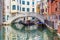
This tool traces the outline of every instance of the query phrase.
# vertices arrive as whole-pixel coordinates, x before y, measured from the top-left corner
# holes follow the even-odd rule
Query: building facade
[[[59,24],[60,26],[60,0],[49,0],[47,1],[48,3],[48,14],[50,21],[53,21],[54,23],[54,29],[58,30],[58,33],[60,33],[60,29],[59,31],[60,27]]]
[[[0,25],[2,25],[3,19],[3,13],[2,15],[3,7],[3,0],[0,0]]]
[[[35,0],[11,0],[11,12],[15,12],[13,11],[20,12],[36,12],[36,5],[37,1]]]
[[[60,4],[60,0],[48,0],[48,11],[49,15],[58,14],[60,13],[60,6],[59,8]]]
[[[40,14],[40,1],[37,2],[36,12]]]
[[[3,0],[0,0],[0,40],[3,40],[3,28],[2,26],[3,22]]]
[[[4,0],[4,12],[3,10],[4,17],[4,21],[10,20],[8,19],[12,16],[18,15],[16,14],[20,13],[25,13],[26,12],[27,13],[32,12],[36,12],[36,10],[37,0]]]
[[[5,22],[10,19],[8,18],[11,17],[10,8],[10,0],[3,0],[3,22]]]
[[[47,0],[41,0],[40,3],[40,13],[43,14],[48,14],[47,11]]]

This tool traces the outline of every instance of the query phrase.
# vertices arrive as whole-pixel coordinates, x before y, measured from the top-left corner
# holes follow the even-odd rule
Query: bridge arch
[[[40,21],[44,23],[44,17],[42,15],[35,13],[21,13],[23,14],[19,14],[13,17],[10,17],[12,18],[8,20],[7,23],[10,24],[15,20],[21,17],[25,17],[29,16],[38,18]]]

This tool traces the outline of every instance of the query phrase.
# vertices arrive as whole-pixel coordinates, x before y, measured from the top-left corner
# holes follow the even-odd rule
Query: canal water
[[[29,26],[28,24],[28,26],[21,24],[13,22],[12,21],[11,25],[2,26],[4,27],[0,30],[2,30],[0,33],[0,37],[1,35],[0,40],[54,40],[54,37],[57,37],[57,35],[54,30],[53,32],[49,30],[45,24],[41,24],[38,26],[39,25],[35,25]]]
[[[21,25],[19,29],[15,27],[18,27],[14,24],[10,25],[12,26],[5,26],[5,30],[3,27],[4,30],[2,30],[2,34],[0,34],[1,38],[0,36],[0,40],[54,40],[54,36],[57,36],[56,34],[54,35],[53,31],[52,33],[46,26],[44,29],[42,28],[43,26],[42,27],[38,27],[38,29],[36,25],[29,27],[24,27],[26,26],[21,27]],[[5,36],[3,35],[5,32]],[[7,29],[6,30],[6,28],[7,28]],[[31,28],[32,28],[32,29],[31,30]],[[5,38],[4,39],[4,37],[5,37]]]
[[[22,27],[20,26],[18,27],[17,25],[14,24],[12,26],[13,29],[15,29],[16,31],[19,31],[17,33],[19,32],[17,40],[54,40],[54,33],[50,31],[49,29],[46,27],[46,25],[42,24],[42,26],[41,25],[38,27],[35,24],[34,26],[28,26],[28,27],[24,26]],[[20,27],[20,28],[19,27]],[[32,28],[32,29],[31,28]],[[56,34],[55,34],[56,35]]]

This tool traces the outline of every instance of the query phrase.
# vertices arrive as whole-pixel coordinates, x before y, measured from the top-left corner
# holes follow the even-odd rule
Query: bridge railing
[[[16,19],[18,17],[29,16],[37,17],[39,19],[43,22],[44,22],[44,18],[43,15],[37,14],[39,13],[33,13],[35,12],[31,13],[33,12],[29,13],[19,13],[14,16],[11,16],[8,21],[10,21]]]
[[[54,28],[54,22],[52,22],[47,20],[43,20],[45,21],[45,25],[46,23],[49,27]]]
[[[11,21],[12,20],[18,17],[23,15],[24,16],[34,16],[41,20],[43,21],[41,22],[43,22],[49,26],[52,27],[54,26],[54,23],[50,21],[44,19],[44,16],[37,13],[22,13],[20,14],[21,13],[17,14],[17,15],[13,17],[12,15],[9,20]]]

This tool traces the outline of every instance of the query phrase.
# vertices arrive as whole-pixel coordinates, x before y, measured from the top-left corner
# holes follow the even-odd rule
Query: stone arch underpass
[[[38,18],[40,21],[44,23],[44,19],[43,16],[36,13],[24,13],[26,14],[22,13],[24,14],[19,14],[13,17],[10,18],[12,19],[9,19],[6,23],[10,24],[15,20],[21,17],[25,17],[29,16]]]

